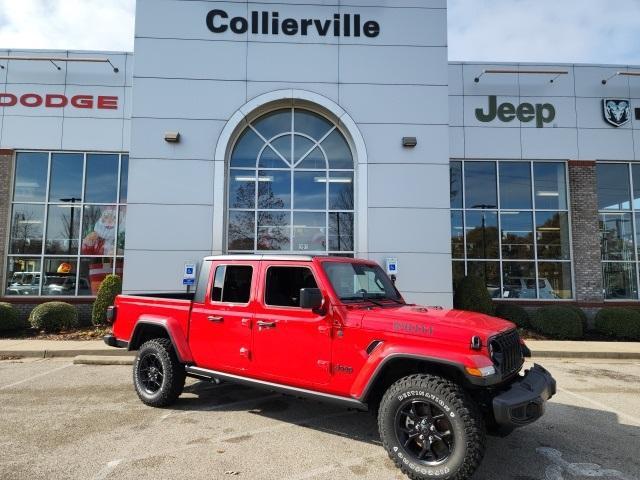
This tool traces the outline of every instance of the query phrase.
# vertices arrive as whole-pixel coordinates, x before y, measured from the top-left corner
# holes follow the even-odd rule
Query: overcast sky
[[[449,0],[449,56],[451,60],[609,63],[640,64],[640,0]],[[121,50],[133,51],[134,11],[135,0],[0,0],[0,48],[27,48]]]

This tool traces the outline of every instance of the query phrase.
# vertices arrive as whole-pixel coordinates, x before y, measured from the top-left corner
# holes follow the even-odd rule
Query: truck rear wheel
[[[470,478],[479,465],[484,455],[485,443],[485,432],[483,420],[476,407],[459,385],[440,377],[422,374],[405,377],[399,380],[390,387],[382,398],[378,415],[378,422],[381,439],[390,457],[398,467],[413,480],[436,479],[464,480]]]
[[[175,402],[182,392],[186,378],[184,367],[179,361],[169,339],[159,338],[145,342],[140,348],[134,362],[133,373],[133,379],[136,392],[143,403],[156,407],[165,407]]]

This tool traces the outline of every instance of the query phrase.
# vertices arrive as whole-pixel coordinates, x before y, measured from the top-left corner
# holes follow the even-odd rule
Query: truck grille
[[[498,371],[505,377],[510,375],[518,371],[524,362],[524,359],[520,342],[520,338],[517,330],[512,330],[493,337],[489,342],[489,349],[491,357]]]

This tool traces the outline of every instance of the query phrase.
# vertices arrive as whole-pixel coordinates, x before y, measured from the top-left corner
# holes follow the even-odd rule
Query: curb
[[[79,349],[73,350],[0,350],[0,357],[6,356],[27,358],[48,358],[61,357],[92,356],[103,356],[114,357],[131,356],[130,351],[110,350],[101,350]]]
[[[85,355],[78,355],[73,359],[73,364],[86,365],[133,365],[134,359],[135,357],[133,355],[123,356],[117,356]]]

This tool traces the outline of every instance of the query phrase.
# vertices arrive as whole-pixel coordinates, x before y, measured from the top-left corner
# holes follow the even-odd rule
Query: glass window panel
[[[13,201],[36,202],[45,201],[46,194],[48,163],[48,153],[44,152],[20,152],[16,154],[16,168]]]
[[[278,152],[291,164],[292,137],[292,135],[286,135],[276,139],[271,142],[272,147]]]
[[[336,129],[321,143],[321,145],[325,152],[329,161],[329,168],[336,169],[353,169],[354,167],[353,157],[350,149],[343,135]]]
[[[633,208],[636,210],[640,210],[640,164],[632,164],[633,188]]]
[[[78,254],[80,217],[82,212],[80,207],[73,207],[70,205],[51,205],[48,209],[48,213],[45,246],[45,253],[50,254],[64,254],[75,255]]]
[[[499,262],[471,261],[467,263],[468,276],[475,276],[483,279],[489,293],[492,298],[500,298],[500,266]]]
[[[538,256],[539,259],[553,259],[566,260],[570,259],[570,250],[568,220],[568,216],[566,212],[547,212],[537,211],[535,215],[536,221],[536,229]]]
[[[636,271],[635,264],[624,262],[603,262],[603,271],[604,291],[606,299],[638,299]]]
[[[127,206],[120,206],[119,209],[118,226],[118,230],[116,246],[116,255],[124,255],[126,240],[126,216]]]
[[[291,202],[291,175],[290,171],[265,170],[260,170],[258,174],[258,208],[263,209],[285,209],[290,208]]]
[[[452,261],[452,266],[453,290],[456,291],[459,283],[465,276],[465,265],[464,261]]]
[[[278,135],[287,132],[291,132],[292,126],[292,109],[283,109],[285,110],[280,110],[269,113],[261,117],[252,124],[256,129],[265,139],[269,140]]]
[[[129,155],[121,155],[121,169],[120,176],[121,174],[120,187],[120,203],[126,203],[128,194],[128,182],[129,160]]]
[[[290,232],[291,214],[288,212],[273,212],[257,211],[258,230],[257,250],[281,250],[283,251],[290,250],[291,245],[290,238]]]
[[[229,211],[228,238],[228,250],[246,251],[254,250],[255,246],[255,212],[249,212]]]
[[[304,133],[318,141],[325,135],[326,135],[333,126],[328,120],[316,114],[306,111],[296,110],[294,114],[294,127],[296,132]]]
[[[329,210],[354,210],[354,177],[353,172],[330,172],[329,191]]]
[[[39,258],[9,257],[7,263],[8,265],[6,279],[6,287],[5,291],[6,295],[17,295],[21,296],[25,295],[34,296],[39,294],[39,288],[41,272],[41,259]]]
[[[615,260],[634,261],[634,244],[632,218],[630,213],[606,213],[600,214],[599,228],[601,239],[601,251],[603,260]]]
[[[42,249],[44,218],[44,205],[22,204],[14,204],[11,222],[10,244],[9,253],[14,254],[42,254]]]
[[[503,262],[502,268],[503,274],[503,289],[502,298],[533,299],[537,298],[535,262]]]
[[[630,186],[628,164],[613,164],[597,163],[597,184],[598,206],[598,210],[626,210],[630,209]]]
[[[53,202],[79,203],[82,199],[82,185],[84,154],[77,154],[55,153],[52,156],[49,200]]]
[[[293,251],[326,251],[327,247],[326,218],[326,213],[312,212],[293,212]]]
[[[534,173],[535,209],[558,209],[562,210],[567,209],[566,191],[565,170],[564,163],[550,162],[534,162]]]
[[[491,211],[467,211],[465,224],[467,244],[467,258],[474,258],[485,259],[498,258],[499,248],[497,212]]]
[[[225,267],[225,279],[223,288],[221,301],[225,303],[233,303],[244,304],[248,303],[250,298],[253,272],[252,266],[232,265]]]
[[[88,154],[86,164],[86,174],[85,197],[84,201],[88,203],[117,203],[118,179],[118,169],[119,155],[115,154]]]
[[[327,169],[327,162],[322,152],[319,148],[315,148],[298,166],[297,168],[302,169]]]
[[[301,209],[326,210],[326,202],[327,180],[326,171],[320,171],[316,172],[310,171],[298,171],[294,173],[294,209]]]
[[[218,266],[216,269],[211,295],[211,300],[215,302],[221,302],[224,285],[224,281],[226,266]]]
[[[538,265],[539,277],[538,281],[539,289],[539,298],[544,300],[563,299],[572,299],[571,262],[540,262]]]
[[[532,259],[534,255],[533,228],[533,220],[531,212],[502,211],[500,215],[501,220],[502,254],[504,259]]]
[[[115,250],[117,231],[117,206],[87,205],[84,208],[83,227],[81,249],[81,255],[99,255],[112,256],[115,254]]]
[[[450,164],[450,202],[451,208],[463,208],[463,191],[462,168],[462,162],[458,161],[452,161]]]
[[[80,272],[79,276],[78,295],[83,296],[95,296],[106,276],[114,273],[114,258],[103,257],[101,258],[81,258],[79,268]]]
[[[466,208],[497,208],[496,179],[496,167],[495,162],[465,162],[464,168],[465,196]]]
[[[462,211],[451,211],[451,245],[453,258],[464,258],[464,236],[463,213]]]
[[[334,251],[354,251],[354,213],[337,212],[329,213],[329,250]]]
[[[267,146],[262,153],[260,157],[259,166],[261,168],[289,168],[289,165],[269,146]]]
[[[528,162],[500,162],[499,166],[500,186],[500,208],[505,209],[532,209],[531,184],[531,164]]]
[[[299,161],[306,153],[310,151],[315,144],[309,139],[299,135],[294,136],[294,158],[295,162]],[[326,168],[326,166],[321,166],[318,168]]]
[[[251,209],[255,208],[255,202],[256,170],[240,170],[230,169],[229,192],[229,208],[244,208]]]
[[[75,296],[76,286],[77,262],[77,258],[45,258],[44,261],[42,289],[42,295],[49,296]]]
[[[242,167],[255,168],[257,163],[259,153],[265,142],[251,129],[247,128],[242,134],[236,144],[232,153],[230,163],[231,167]]]

